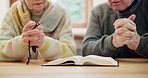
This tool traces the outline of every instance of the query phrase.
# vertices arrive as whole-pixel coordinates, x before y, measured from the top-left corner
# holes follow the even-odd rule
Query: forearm
[[[67,40],[67,42],[63,42],[52,38],[46,36],[45,39],[45,41],[42,47],[39,48],[39,52],[40,52],[42,58],[46,60],[52,60],[60,58],[62,58],[75,55],[76,49],[76,48],[75,44],[73,40]]]
[[[145,35],[141,37],[139,45],[136,51],[137,53],[143,56],[148,58],[148,33],[145,34]]]
[[[117,49],[113,46],[111,40],[112,42],[112,40],[111,36],[103,36],[103,37],[97,40],[91,40],[93,39],[89,40],[89,37],[87,40],[87,37],[84,41],[82,51],[84,55],[84,56],[94,54],[102,56],[106,56],[115,57],[117,54],[117,50],[119,49]]]
[[[0,61],[18,61],[22,60],[26,57],[27,53],[27,48],[24,44],[21,39],[21,36],[18,36],[14,38],[9,40],[4,40],[0,39],[1,40],[0,43],[1,41],[0,46]]]
[[[2,24],[0,28],[0,61],[15,61],[22,60],[26,57],[27,51],[27,47],[23,44],[22,40],[21,35],[22,30],[17,26],[15,21],[11,12],[8,12],[6,16],[2,22]]]

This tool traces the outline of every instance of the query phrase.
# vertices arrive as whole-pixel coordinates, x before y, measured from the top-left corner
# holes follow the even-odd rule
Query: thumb
[[[133,13],[132,15],[127,18],[130,19],[132,21],[134,21],[136,17],[135,13],[134,15]]]

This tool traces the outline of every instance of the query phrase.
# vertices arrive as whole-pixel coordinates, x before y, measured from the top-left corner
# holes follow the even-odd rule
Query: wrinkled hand
[[[36,25],[36,22],[33,21],[30,21],[24,26],[24,28],[23,28],[23,34],[22,34],[23,41],[25,43],[26,46],[29,46],[28,43],[30,41],[30,46],[37,46],[38,47],[42,46],[43,42],[44,42],[44,36],[46,35],[43,32],[42,30],[43,30],[43,27],[42,27],[40,25],[37,28],[33,29],[33,27]],[[33,29],[33,30],[32,29]]]
[[[138,46],[140,41],[140,37],[137,32],[135,23],[133,22],[136,16],[135,15],[131,15],[129,18],[125,18],[116,20],[114,23],[115,32],[113,34],[113,38],[112,42],[115,47],[117,48],[121,47],[125,45],[129,46],[127,47],[133,50],[136,50]]]

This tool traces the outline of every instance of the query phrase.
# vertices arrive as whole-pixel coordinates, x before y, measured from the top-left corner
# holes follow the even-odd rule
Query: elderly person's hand
[[[41,47],[44,41],[44,36],[46,35],[43,33],[42,29],[43,29],[43,27],[41,27],[40,25],[37,28],[33,29],[36,24],[36,22],[33,21],[30,21],[24,26],[24,28],[23,28],[23,34],[22,34],[23,41],[25,43],[25,45],[27,45],[28,46],[28,43],[30,41],[30,46],[37,46],[37,47]],[[33,29],[33,30],[32,30]]]
[[[138,46],[140,41],[140,37],[137,32],[135,23],[133,22],[135,18],[135,15],[131,15],[129,18],[125,18],[116,20],[114,24],[115,32],[113,34],[113,40],[112,41],[113,45],[117,48],[121,47],[125,45],[129,46],[127,47],[133,50],[136,50]]]

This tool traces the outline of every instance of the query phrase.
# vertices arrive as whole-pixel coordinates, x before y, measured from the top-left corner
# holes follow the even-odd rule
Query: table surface
[[[119,59],[115,59],[119,62],[119,67],[115,67],[99,66],[41,66],[41,64],[43,64],[47,63],[46,61],[38,60],[31,60],[29,65],[26,65],[25,62],[0,62],[0,78],[148,78],[148,59],[136,58],[117,58]]]

